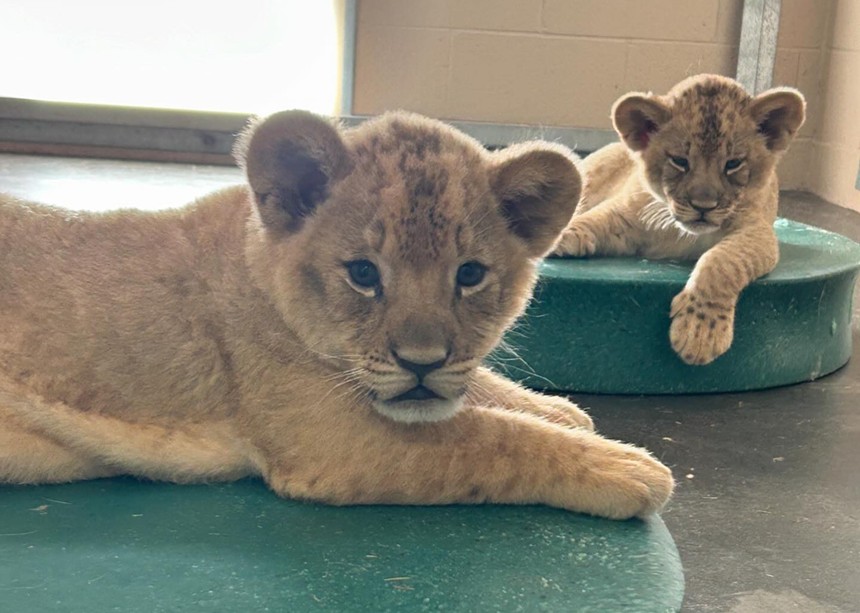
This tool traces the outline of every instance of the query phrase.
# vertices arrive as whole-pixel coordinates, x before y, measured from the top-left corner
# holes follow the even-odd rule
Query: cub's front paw
[[[644,457],[637,460],[629,476],[637,488],[641,488],[642,494],[640,506],[633,515],[637,517],[644,517],[659,512],[665,505],[673,493],[674,487],[674,480],[670,469],[643,450],[639,450]]]
[[[728,350],[732,343],[733,337],[734,305],[705,298],[698,292],[686,288],[674,298],[671,307],[670,341],[674,350],[684,362],[693,365],[701,365],[708,364]]]
[[[562,256],[584,257],[594,255],[597,247],[597,241],[596,237],[592,231],[578,224],[573,221],[564,232],[555,249],[552,255]]]
[[[674,480],[669,469],[643,449],[612,441],[606,440],[603,455],[589,472],[595,488],[592,500],[593,507],[584,509],[588,513],[613,519],[627,519],[633,517],[643,517],[660,511],[670,498],[674,488]]]

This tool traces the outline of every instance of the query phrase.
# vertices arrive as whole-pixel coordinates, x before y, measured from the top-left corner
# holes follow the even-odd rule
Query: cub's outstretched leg
[[[683,291],[673,299],[671,309],[670,340],[673,348],[684,361],[690,364],[707,364],[728,350],[732,343],[736,303],[742,290],[755,279],[773,270],[778,260],[778,245],[772,226],[762,224],[748,227],[728,235],[699,259]]]
[[[477,407],[462,411],[447,422],[404,425],[376,415],[371,410],[353,411],[351,427],[330,429],[323,446],[315,435],[300,439],[271,427],[266,441],[258,441],[265,464],[262,474],[273,489],[282,495],[339,504],[397,503],[401,504],[494,503],[540,503],[618,520],[658,512],[673,491],[673,479],[668,469],[642,449],[603,438],[582,428],[558,426],[532,415],[495,408]]]
[[[474,373],[467,395],[467,405],[500,407],[509,410],[532,414],[557,424],[584,428],[590,431],[594,429],[593,420],[575,404],[564,398],[537,393],[527,389],[482,366]]]

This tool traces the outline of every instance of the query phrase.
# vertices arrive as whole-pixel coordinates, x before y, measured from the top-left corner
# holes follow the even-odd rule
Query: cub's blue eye
[[[744,161],[745,160],[738,158],[728,160],[725,164],[725,171],[728,172],[740,168]]]
[[[473,287],[479,285],[484,278],[487,271],[486,267],[478,262],[473,261],[462,264],[458,269],[456,277],[457,284],[462,287]]]
[[[377,287],[380,283],[380,276],[377,267],[371,262],[367,260],[358,260],[345,263],[346,264],[351,280],[360,287],[369,288]]]
[[[680,170],[685,171],[689,170],[689,162],[686,158],[677,156],[669,156],[671,164]]]

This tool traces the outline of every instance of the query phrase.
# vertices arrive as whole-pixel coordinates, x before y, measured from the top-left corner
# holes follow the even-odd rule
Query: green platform
[[[497,368],[530,386],[546,390],[630,394],[672,394],[738,391],[766,388],[816,379],[845,365],[852,353],[850,325],[853,287],[860,262],[860,245],[842,236],[781,218],[775,225],[780,244],[780,263],[774,271],[746,288],[738,303],[734,343],[728,352],[707,366],[686,366],[672,351],[668,337],[671,298],[681,291],[691,271],[693,262],[659,262],[633,258],[549,259],[542,264],[541,279],[531,308],[506,340],[519,357],[503,351],[494,359]]]
[[[380,506],[339,508],[279,500],[257,480],[210,486],[180,486],[113,479],[58,486],[0,488],[0,610],[18,613],[53,611],[97,613],[104,611],[141,612],[173,611],[238,612],[271,611],[499,611],[658,612],[679,610],[683,594],[683,577],[676,548],[660,518],[615,523],[544,507],[483,506],[413,507]]]

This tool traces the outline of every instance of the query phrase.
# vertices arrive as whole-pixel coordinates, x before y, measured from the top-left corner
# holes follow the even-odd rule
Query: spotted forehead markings
[[[728,137],[728,132],[737,120],[739,109],[745,105],[747,96],[745,92],[735,87],[728,87],[722,84],[714,84],[706,83],[696,85],[683,93],[679,100],[682,110],[690,113],[695,119],[693,127],[693,133],[696,143],[703,154],[708,155],[715,155]]]
[[[408,204],[401,209],[397,225],[401,255],[408,259],[431,257],[437,259],[448,241],[448,234],[452,224],[450,205],[450,200],[446,195],[449,178],[449,171],[442,166],[432,165],[413,169],[404,175],[405,194]]]
[[[395,119],[369,135],[356,145],[356,152],[376,177],[378,190],[396,187],[403,200],[391,202],[386,213],[388,236],[394,239],[401,257],[418,262],[439,257],[443,250],[456,243],[455,227],[461,220],[458,207],[462,200],[478,190],[478,186],[472,186],[461,170],[479,163],[478,154],[470,150],[471,144],[460,141],[440,128]],[[377,238],[381,236],[379,232],[370,234]]]
[[[409,156],[421,161],[429,155],[439,155],[442,148],[442,136],[437,129],[428,126],[412,125],[402,121],[394,120],[386,125],[378,126],[378,130],[370,134],[364,139],[356,144],[356,149],[360,157],[376,159],[400,156],[401,160]]]
[[[440,133],[435,129],[408,125],[403,122],[393,121],[390,126],[391,135],[398,144],[403,156],[409,154],[420,160],[424,160],[428,154],[440,155],[442,145]]]

